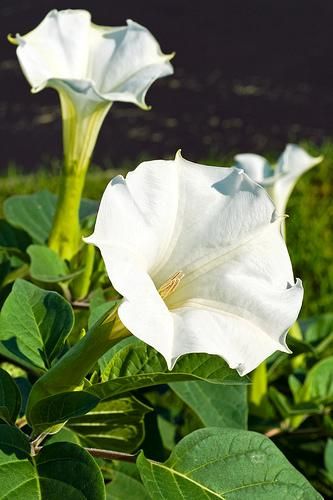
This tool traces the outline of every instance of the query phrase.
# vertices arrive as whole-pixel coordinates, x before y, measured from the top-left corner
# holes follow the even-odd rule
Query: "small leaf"
[[[249,379],[240,377],[237,372],[229,368],[226,362],[219,357],[206,354],[194,354],[182,356],[170,372],[162,355],[141,341],[137,340],[130,343],[115,353],[102,374],[102,379],[106,382],[94,385],[86,390],[104,399],[136,389],[166,383],[189,380],[206,380],[214,383],[235,384],[246,384]]]
[[[325,466],[328,472],[332,475],[333,475],[333,439],[328,439],[325,449],[324,456],[324,460]]]
[[[19,360],[27,365],[43,369],[50,367],[52,361],[59,355],[68,336],[73,326],[74,318],[72,309],[69,303],[57,293],[43,290],[26,281],[17,280],[2,309],[0,317],[0,341],[13,360]]]
[[[321,341],[328,337],[333,331],[333,313],[327,313],[310,319],[308,327],[305,332],[305,337],[306,341],[313,344],[317,344]]]
[[[318,404],[333,404],[333,356],[331,356],[322,360],[314,365],[307,374],[303,387],[298,393],[298,402],[307,402],[309,401]]]
[[[304,500],[320,499],[321,497],[306,480],[288,461],[283,455],[267,437],[253,432],[231,429],[207,428],[198,430],[184,438],[175,448],[166,462],[162,464],[146,459],[142,453],[138,456],[137,463],[144,485],[151,497],[155,500],[172,500],[176,498],[197,499],[213,499],[237,500],[260,499],[281,499],[298,498]]]
[[[151,409],[132,396],[125,398],[120,398],[103,402],[99,404],[91,411],[85,415],[80,417],[70,419],[65,426],[75,432],[83,446],[110,449],[126,452],[132,452],[138,448],[142,442],[144,437],[144,417]]]
[[[57,253],[45,246],[39,245],[30,245],[27,251],[31,260],[30,273],[32,278],[39,281],[49,283],[64,281],[74,278],[82,273],[82,269],[74,273],[70,273],[67,264],[59,257]]]
[[[2,415],[4,420],[8,423],[14,424],[18,415],[20,409],[21,403],[21,397],[20,392],[17,386],[11,376],[4,370],[0,368],[0,420]]]
[[[243,385],[223,385],[213,384],[203,381],[191,381],[187,382],[176,382],[169,385],[184,402],[197,414],[205,426],[215,426],[245,429],[247,428],[247,387]]]
[[[52,427],[65,422],[71,418],[83,415],[87,413],[99,403],[99,398],[84,391],[76,391],[72,392],[66,392],[47,397],[37,402],[30,410],[27,416],[30,424],[32,425],[35,434],[51,429]]]
[[[50,233],[56,209],[57,197],[46,190],[34,194],[26,195],[16,195],[9,198],[4,202],[4,211],[7,221],[15,227],[22,229],[28,233],[36,243],[42,244],[46,242]],[[82,199],[80,209],[80,219],[82,220],[97,212],[98,203],[94,201]]]

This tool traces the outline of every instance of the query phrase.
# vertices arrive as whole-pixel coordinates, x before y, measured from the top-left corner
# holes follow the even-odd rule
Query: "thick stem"
[[[49,240],[49,246],[63,258],[69,260],[78,252],[81,238],[80,232],[79,209],[86,174],[102,123],[112,103],[105,101],[94,101],[87,96],[63,86],[58,83],[54,87],[59,93],[62,113],[63,129],[64,164],[60,182],[56,212]]]
[[[52,230],[49,239],[49,247],[58,253],[62,258],[70,260],[74,254],[78,251],[81,239],[80,223],[79,216],[80,203],[85,180],[85,173],[77,174],[69,174],[63,171],[60,178],[59,193],[57,204],[55,217],[54,217]]]

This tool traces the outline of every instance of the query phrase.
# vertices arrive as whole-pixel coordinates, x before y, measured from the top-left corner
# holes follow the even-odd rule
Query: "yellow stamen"
[[[166,298],[174,292],[185,275],[182,271],[178,271],[178,272],[171,276],[158,290],[161,297],[164,299]]]

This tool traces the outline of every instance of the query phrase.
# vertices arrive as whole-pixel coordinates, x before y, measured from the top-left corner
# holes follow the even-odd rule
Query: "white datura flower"
[[[249,372],[275,351],[290,352],[286,344],[286,333],[297,317],[302,303],[303,289],[300,279],[295,282],[288,252],[280,231],[280,219],[276,217],[274,205],[263,188],[251,180],[242,170],[235,168],[209,167],[187,161],[178,153],[174,161],[145,161],[124,178],[118,175],[108,185],[102,198],[93,234],[85,240],[99,247],[110,279],[114,287],[123,297],[118,312],[120,320],[131,333],[163,354],[170,370],[182,354],[202,352],[221,356],[242,375]]]
[[[150,85],[158,78],[171,74],[173,70],[169,61],[173,55],[166,55],[162,53],[156,40],[146,28],[130,20],[127,21],[127,26],[117,27],[98,26],[92,23],[90,13],[84,10],[66,10],[62,11],[52,10],[34,30],[23,36],[18,35],[9,39],[18,45],[17,52],[18,59],[24,73],[32,88],[32,92],[38,92],[46,87],[56,88],[60,95],[64,125],[64,146],[66,163],[87,162],[91,155],[99,129],[106,114],[114,101],[131,102],[147,110],[145,96]]]
[[[311,168],[319,163],[323,160],[323,156],[315,157],[310,156],[305,150],[298,146],[293,144],[288,144],[278,160],[275,166],[271,165],[264,157],[256,154],[239,154],[235,156],[236,166],[243,169],[252,179],[262,185],[267,191],[271,197],[275,205],[279,215],[284,215],[285,213],[288,200],[295,185],[300,176]]]

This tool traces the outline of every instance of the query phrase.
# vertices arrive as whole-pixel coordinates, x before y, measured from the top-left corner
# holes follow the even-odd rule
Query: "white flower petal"
[[[34,30],[23,36],[17,35],[18,44],[17,55],[22,69],[27,79],[33,88],[41,88],[45,86],[50,78],[70,79],[84,79],[86,74],[88,61],[89,34],[90,26],[90,14],[83,10],[68,10],[62,11],[52,10]]]
[[[122,247],[102,247],[101,252],[111,281],[116,290],[124,296],[124,300],[119,307],[118,311],[119,317],[122,322],[134,335],[159,351],[166,359],[170,359],[172,355],[173,327],[173,321],[172,316],[158,292],[152,280],[142,266],[141,254],[137,257],[131,252]]]
[[[249,153],[245,154],[239,154],[235,156],[235,166],[244,170],[247,175],[253,180],[258,183],[262,185],[273,182],[274,171],[268,161],[263,157],[256,154]]]
[[[242,374],[249,372],[275,350],[287,351],[282,332],[286,332],[289,327],[296,319],[301,306],[303,293],[300,281],[295,284],[288,254],[279,230],[279,220],[261,228],[253,233],[250,239],[241,240],[229,249],[219,249],[202,268],[198,268],[187,275],[186,273],[178,288],[166,301],[167,307],[177,315],[180,311],[197,308],[206,312],[202,317],[212,325],[206,327],[204,336],[198,336],[192,332],[190,336],[192,352],[202,352],[202,342],[208,343],[211,336],[212,340],[209,353],[220,354],[233,367],[240,366]],[[174,333],[175,349],[172,360],[177,358],[181,346],[177,346],[177,339],[182,338],[177,328]],[[215,342],[219,326],[221,333],[220,342]],[[236,322],[239,321],[239,331],[235,337]],[[184,328],[181,322],[179,328]],[[216,329],[211,328],[216,323]],[[252,349],[255,343],[257,349]],[[215,352],[211,351],[215,345]]]
[[[272,189],[273,191],[273,197],[277,210],[278,214],[283,215],[285,212],[289,197],[299,177],[308,170],[322,161],[323,157],[313,157],[297,145],[288,144],[278,161],[276,170],[277,174],[277,179]]]
[[[242,374],[247,373],[275,350],[289,351],[284,341],[286,332],[297,316],[302,300],[302,286],[298,280],[295,284],[288,254],[274,215],[274,206],[264,190],[240,170],[196,165],[178,156],[174,162],[145,162],[125,179],[119,177],[110,183],[103,197],[97,218],[94,234],[86,240],[100,247],[113,286],[125,297],[119,311],[120,319],[132,333],[162,353],[170,368],[180,355],[190,352],[206,352],[220,355]],[[173,293],[162,300],[157,290],[172,276],[180,271],[185,275]]]
[[[90,49],[91,53],[90,64],[87,77],[93,79],[98,90],[108,100],[132,102],[146,109],[144,100],[147,90],[156,79],[173,73],[173,69],[168,60],[173,56],[163,55],[156,40],[147,29],[128,19],[127,26],[113,29],[101,29],[93,26]],[[98,53],[98,57],[93,56]]]
[[[16,39],[18,43],[17,54],[22,69],[34,92],[41,90],[47,86],[55,87],[54,82],[69,86],[69,90],[76,92],[75,104],[79,99],[84,100],[86,95],[85,90],[88,85],[98,97],[97,101],[121,101],[132,102],[146,109],[145,95],[149,87],[156,79],[173,73],[173,69],[169,61],[174,55],[163,55],[157,41],[147,29],[132,21],[127,21],[127,26],[119,27],[103,27],[92,24],[90,14],[83,10],[68,10],[62,11],[52,10],[34,30],[23,36],[17,35]]]

